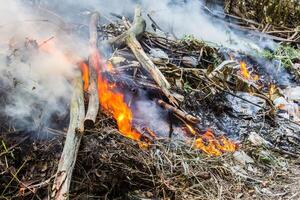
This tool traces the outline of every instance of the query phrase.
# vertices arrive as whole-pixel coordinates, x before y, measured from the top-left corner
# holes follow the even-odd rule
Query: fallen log
[[[158,84],[162,91],[173,105],[177,107],[179,105],[177,101],[174,96],[173,96],[169,90],[170,88],[170,84],[161,72],[155,65],[152,61],[144,51],[138,39],[144,32],[146,27],[146,23],[144,19],[142,17],[141,10],[140,6],[137,6],[135,10],[134,20],[132,26],[125,32],[119,36],[107,41],[110,45],[111,45],[115,44],[120,45],[124,43],[129,47],[137,59],[141,64],[142,67],[150,74],[154,81]],[[129,28],[130,24],[125,22],[125,26]]]
[[[157,100],[157,103],[164,108],[171,111],[173,113],[179,117],[193,124],[196,124],[200,122],[201,121],[197,118],[179,109],[174,107],[171,105],[167,103],[162,100],[158,99],[160,100]]]
[[[68,199],[70,183],[71,183],[72,174],[75,164],[77,155],[81,140],[84,129],[84,118],[85,112],[84,105],[83,88],[83,84],[80,76],[74,80],[74,89],[72,98],[70,106],[70,121],[62,154],[60,159],[52,188],[51,198],[57,200]]]
[[[90,34],[89,47],[90,51],[89,60],[89,86],[88,88],[89,100],[87,112],[84,123],[85,128],[93,128],[95,123],[96,118],[99,110],[99,96],[97,86],[97,73],[98,66],[96,66],[97,64],[93,58],[94,53],[98,50],[97,45],[98,37],[97,26],[100,19],[100,16],[98,12],[94,12],[96,13],[93,13],[90,20],[89,29]]]

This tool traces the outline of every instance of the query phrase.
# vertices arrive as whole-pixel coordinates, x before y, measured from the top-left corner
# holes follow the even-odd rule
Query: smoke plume
[[[64,115],[68,110],[68,104],[72,91],[70,82],[78,73],[77,61],[87,57],[88,14],[95,10],[101,13],[102,21],[115,20],[110,14],[115,13],[121,15],[132,16],[133,11],[136,4],[141,4],[146,20],[146,14],[150,14],[155,21],[160,25],[165,32],[171,33],[177,37],[182,38],[187,34],[191,34],[200,39],[212,42],[219,46],[250,52],[254,49],[259,51],[266,46],[272,48],[276,45],[271,41],[261,41],[255,42],[249,39],[246,34],[229,30],[224,23],[208,15],[203,8],[203,2],[196,0],[162,0],[158,1],[148,0],[67,0],[63,1],[59,0],[13,0],[0,2],[0,73],[1,93],[6,94],[5,102],[1,102],[1,112],[5,113],[20,127],[34,130],[49,125],[52,115]],[[83,27],[83,36],[75,35],[71,30],[75,27]],[[148,21],[148,25],[152,22]]]
[[[86,55],[79,51],[81,44],[79,39],[75,37],[69,36],[61,29],[65,28],[50,21],[55,19],[51,17],[45,18],[41,15],[37,15],[35,12],[20,1],[0,1],[0,72],[1,94],[6,96],[1,103],[1,112],[9,116],[15,127],[31,131],[40,130],[48,126],[54,115],[57,116],[62,116],[66,115],[68,108],[68,104],[72,91],[70,81],[78,72],[76,63]]]

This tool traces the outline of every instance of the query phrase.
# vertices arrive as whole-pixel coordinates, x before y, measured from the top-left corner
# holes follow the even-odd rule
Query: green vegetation
[[[269,52],[271,51],[265,50],[263,53],[263,57],[264,57],[271,60],[279,60],[285,68],[290,69],[292,69],[294,64],[296,60],[300,59],[300,50],[298,49],[296,49],[291,46],[284,45],[280,45],[274,52]]]
[[[225,8],[226,12],[230,13],[234,13],[240,16],[245,18],[254,20],[257,22],[265,24],[269,23],[274,25],[290,27],[297,27],[300,23],[300,1],[294,0],[225,0]]]

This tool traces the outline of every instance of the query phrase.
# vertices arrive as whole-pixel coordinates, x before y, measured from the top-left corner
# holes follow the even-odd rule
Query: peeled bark
[[[88,87],[89,100],[87,112],[84,123],[85,128],[93,128],[99,109],[99,96],[97,86],[97,70],[96,70],[98,66],[94,66],[97,64],[93,62],[92,54],[93,55],[95,51],[98,51],[97,46],[98,37],[97,26],[100,19],[100,16],[98,12],[94,12],[91,17],[89,27],[90,35],[89,46],[90,50],[89,63],[89,89]]]
[[[69,191],[72,175],[73,170],[75,165],[76,159],[84,129],[84,117],[85,113],[84,104],[83,89],[83,85],[81,77],[77,77],[74,81],[74,89],[70,107],[70,121],[62,154],[58,165],[58,169],[56,173],[55,179],[53,184],[51,198],[58,200],[68,199]]]

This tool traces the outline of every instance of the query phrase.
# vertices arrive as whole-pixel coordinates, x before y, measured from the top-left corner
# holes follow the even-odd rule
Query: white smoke
[[[136,108],[135,113],[134,112],[136,118],[142,119],[144,126],[149,128],[156,133],[159,137],[161,136],[165,137],[168,136],[170,126],[168,120],[167,112],[158,106],[155,102],[143,100],[140,100],[135,103]]]
[[[15,127],[34,131],[49,125],[51,116],[55,114],[59,116],[65,114],[68,109],[68,104],[72,91],[70,81],[78,72],[76,63],[86,55],[80,51],[81,43],[76,37],[69,36],[62,31],[61,27],[49,22],[53,19],[48,18],[49,21],[43,21],[43,16],[37,15],[18,0],[12,1],[0,1],[0,71],[1,95],[5,95],[6,97],[0,108],[2,113],[6,113],[14,122]]]
[[[115,13],[121,15],[132,16],[136,4],[141,4],[143,9],[144,14],[150,14],[153,19],[167,32],[172,32],[180,38],[184,37],[186,34],[193,35],[200,39],[214,43],[219,46],[249,52],[255,50],[260,51],[263,47],[273,48],[276,44],[270,40],[251,40],[247,34],[236,31],[234,31],[223,22],[212,17],[205,12],[203,0],[161,0],[157,1],[149,0],[87,0],[83,1],[79,0],[66,0],[62,2],[59,0],[54,0],[50,1],[46,0],[40,0],[40,5],[49,6],[56,10],[60,10],[62,15],[72,15],[73,20],[75,15],[80,16],[79,11],[91,11],[96,10],[100,12],[104,18],[112,18],[109,13]],[[151,21],[148,21],[148,28]],[[149,19],[145,16],[147,20]]]
[[[103,20],[114,19],[109,13],[115,13],[121,15],[132,16],[135,5],[141,3],[144,14],[150,14],[165,31],[174,33],[177,37],[182,37],[186,34],[191,34],[200,39],[212,42],[217,45],[250,52],[254,49],[259,49],[267,45],[272,47],[275,43],[271,42],[259,44],[251,40],[245,35],[226,29],[225,25],[216,20],[212,20],[201,7],[202,2],[197,0],[184,1],[180,0],[161,0],[157,1],[149,0],[64,0],[12,0],[10,1],[0,1],[0,82],[7,91],[1,91],[7,94],[6,105],[0,109],[25,127],[32,126],[33,121],[39,127],[39,123],[47,124],[52,113],[65,113],[69,107],[61,102],[68,102],[72,91],[69,81],[75,76],[77,67],[74,63],[80,59],[87,57],[87,42],[80,39],[66,30],[75,24],[83,24],[87,33],[88,16],[86,11],[100,11]],[[35,50],[30,44],[32,51],[23,46],[28,38],[37,41],[37,45],[43,45]],[[51,52],[46,52],[49,44],[53,46]],[[42,43],[53,36],[53,38],[44,45]],[[33,5],[34,9],[27,9],[28,5]],[[46,51],[42,51],[44,46]],[[8,59],[8,55],[13,55]]]
[[[193,35],[197,38],[201,39],[205,41],[211,42],[218,46],[221,46],[235,50],[240,50],[248,52],[255,50],[259,50],[264,47],[267,46],[272,48],[275,44],[271,41],[259,41],[259,43],[250,40],[248,36],[242,33],[238,33],[237,31],[234,31],[225,24],[224,21],[218,20],[213,17],[206,12],[205,11],[203,2],[198,0],[183,1],[179,0],[175,1],[164,0],[156,1],[154,4],[153,1],[146,0],[142,0],[144,8],[146,12],[151,14],[156,21],[163,27],[168,28],[165,30],[172,30],[174,34],[181,38],[187,34]]]

